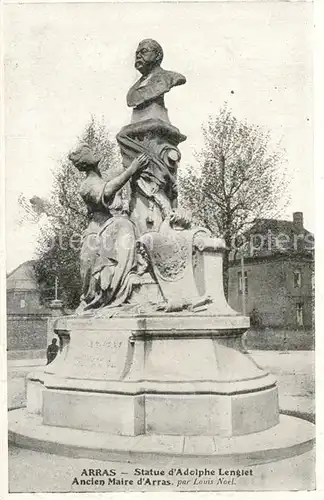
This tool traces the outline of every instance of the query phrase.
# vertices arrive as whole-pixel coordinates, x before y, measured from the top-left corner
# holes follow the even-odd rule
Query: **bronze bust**
[[[155,102],[164,108],[164,94],[170,91],[172,87],[181,85],[186,83],[186,78],[181,74],[171,71],[164,70],[160,65],[163,59],[163,50],[159,43],[151,39],[145,39],[140,42],[136,51],[135,60],[135,67],[142,75],[140,79],[131,87],[127,95],[127,105],[132,108],[141,109]]]

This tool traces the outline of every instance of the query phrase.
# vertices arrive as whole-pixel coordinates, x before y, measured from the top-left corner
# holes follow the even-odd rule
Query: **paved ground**
[[[116,468],[119,478],[121,472],[125,472],[126,478],[134,473],[134,465],[103,462],[49,455],[28,450],[11,447],[9,451],[9,483],[11,492],[107,491],[100,486],[72,486],[73,477],[79,477],[83,469],[105,469]],[[288,413],[301,415],[310,420],[314,420],[314,351],[297,351],[291,352],[269,351],[252,351],[251,355],[260,366],[267,369],[277,376],[279,386],[280,402],[281,409]],[[303,456],[269,465],[259,466],[254,470],[254,479],[242,477],[233,485],[217,487],[206,484],[192,485],[191,490],[203,489],[222,490],[275,489],[280,490],[297,489],[313,489],[314,458],[312,454]],[[8,385],[8,402],[9,408],[15,408],[25,404],[26,395],[25,380],[26,374],[35,369],[37,361],[23,361],[15,360],[9,362]],[[125,491],[139,488],[122,485],[116,486],[107,489],[113,491]],[[171,488],[162,486],[154,490],[158,491]],[[26,466],[32,472],[32,476],[26,472]],[[183,488],[175,485],[175,489]],[[206,466],[205,462],[202,467]]]
[[[305,417],[314,420],[315,408],[315,356],[314,351],[291,351],[287,352],[273,351],[250,351],[251,356],[261,367],[268,370],[277,377],[279,389],[279,402],[281,410],[288,412],[299,412]]]
[[[24,359],[22,360],[8,360],[8,383],[7,387],[8,401],[8,408],[11,409],[17,408],[25,405],[26,401],[26,377],[28,373],[45,365],[46,361],[43,359],[34,359],[28,360]]]

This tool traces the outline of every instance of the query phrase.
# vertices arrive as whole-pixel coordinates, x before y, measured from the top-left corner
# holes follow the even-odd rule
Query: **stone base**
[[[142,434],[201,436],[231,436],[248,434],[254,432],[259,432],[278,424],[279,418],[277,395],[276,387],[248,395],[235,395],[231,396],[217,395],[179,395],[161,394],[129,395],[48,389],[43,390],[43,423],[47,425],[104,432],[114,434],[129,436],[134,436]]]
[[[70,391],[48,390],[43,391],[43,423],[47,425],[97,431],[113,434],[117,434],[134,436],[145,433],[145,415],[144,396],[120,396],[120,395]]]
[[[250,435],[227,438],[222,438],[218,436],[196,436],[142,435],[134,437],[111,435],[105,433],[47,426],[42,423],[41,417],[27,413],[26,409],[10,410],[8,419],[9,431],[9,441],[18,446],[44,452],[81,458],[87,458],[114,461],[147,464],[152,467],[174,464],[182,468],[204,463],[211,467],[220,467],[256,465],[282,460],[303,454],[311,450],[314,444],[315,437],[315,425],[298,418],[281,415],[279,424],[267,430]]]
[[[117,435],[134,436],[142,434],[202,436],[236,436],[260,432],[277,425],[279,420],[278,396],[276,382],[273,376],[261,369],[243,349],[241,339],[248,319],[237,315],[226,316],[201,314],[176,313],[134,317],[92,318],[63,317],[56,321],[56,331],[60,339],[61,352],[53,363],[45,367],[43,374],[39,371],[28,376],[28,412],[43,415],[43,423],[48,425],[104,432]]]
[[[29,374],[27,380],[27,409],[29,413],[40,414],[42,413],[43,403],[44,378],[44,370],[39,370]]]

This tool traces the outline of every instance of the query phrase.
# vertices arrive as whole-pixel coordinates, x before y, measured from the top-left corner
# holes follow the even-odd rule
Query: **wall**
[[[47,345],[47,333],[48,315],[17,315],[11,314],[7,316],[7,350],[17,350],[40,349],[45,349]]]
[[[40,304],[40,294],[37,284],[33,265],[33,261],[27,261],[19,266],[7,276],[7,349],[12,353],[15,351],[26,351],[36,349],[45,349],[47,345],[47,327],[50,311],[45,307]]]
[[[281,326],[298,328],[296,316],[296,305],[298,302],[303,303],[303,311],[304,327],[311,327],[312,323],[312,263],[301,258],[296,257],[292,258],[280,257],[280,258],[249,261],[245,261],[245,268],[248,278],[248,293],[246,297],[246,312],[249,314],[255,309],[260,320],[262,326],[283,327]],[[240,264],[238,263],[230,267],[229,274],[229,303],[236,311],[242,311],[242,295],[238,293],[238,273],[241,269]],[[300,268],[302,275],[302,286],[296,290],[293,285],[293,271]]]
[[[39,301],[40,293],[36,290],[7,290],[7,314],[21,314],[26,315],[31,314],[48,313],[47,309],[42,306]],[[21,301],[24,301],[25,303],[24,307],[22,307]]]

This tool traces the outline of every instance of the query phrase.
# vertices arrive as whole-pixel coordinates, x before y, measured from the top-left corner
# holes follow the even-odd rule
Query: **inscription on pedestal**
[[[85,331],[75,331],[72,332],[68,355],[68,363],[70,367],[69,375],[76,378],[99,379],[104,380],[115,379],[119,379],[122,375],[130,355],[130,345],[128,341],[131,332],[109,331],[88,331],[85,336]]]

